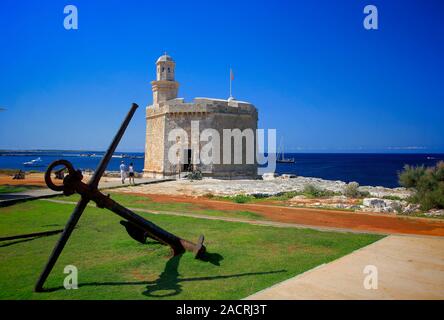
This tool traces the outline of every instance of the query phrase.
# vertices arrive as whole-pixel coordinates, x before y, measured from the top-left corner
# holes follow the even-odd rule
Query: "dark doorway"
[[[190,149],[186,149],[184,150],[185,154],[185,162],[183,166],[183,171],[187,172],[188,171],[192,171],[192,150]]]

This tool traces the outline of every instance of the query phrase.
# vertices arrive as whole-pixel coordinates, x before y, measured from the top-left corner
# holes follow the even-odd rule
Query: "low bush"
[[[232,197],[231,198],[234,202],[239,203],[245,203],[249,202],[254,199],[256,198],[250,195],[240,194],[239,194]]]
[[[436,166],[432,167],[417,166],[415,167],[407,165],[405,166],[403,171],[399,173],[399,182],[401,186],[415,190],[415,194],[408,200],[412,202],[420,204],[422,210],[429,210],[434,208],[439,209],[444,209],[444,162],[440,161]]]
[[[359,183],[355,182],[349,182],[343,189],[343,195],[344,195],[351,198],[361,198],[370,196],[370,193],[367,191],[360,191],[359,188]]]
[[[303,193],[296,191],[290,191],[288,192],[283,192],[273,196],[269,197],[270,200],[275,200],[284,201],[289,200],[295,197],[296,196],[300,195]]]
[[[381,198],[383,199],[390,200],[394,200],[399,201],[404,200],[401,197],[392,195],[386,195]]]
[[[346,185],[345,186],[343,190],[343,194],[348,197],[355,198],[356,198],[360,197],[359,184],[360,183],[355,182],[351,182]]]
[[[318,198],[334,196],[335,194],[334,192],[327,190],[321,189],[313,185],[309,184],[304,186],[303,195],[309,198]]]

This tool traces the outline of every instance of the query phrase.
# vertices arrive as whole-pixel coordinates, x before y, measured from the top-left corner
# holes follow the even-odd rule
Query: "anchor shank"
[[[97,188],[100,179],[105,171],[108,164],[127,127],[136,110],[139,106],[137,104],[133,103],[131,108],[126,117],[122,123],[112,142],[106,152],[99,165],[95,171],[94,174],[88,184],[93,189]]]
[[[180,238],[138,215],[132,211],[124,207],[110,198],[99,192],[97,192],[92,199],[94,201],[101,207],[105,207],[123,218],[131,222],[145,230],[151,238],[165,244],[170,246],[173,250],[175,255],[182,253],[185,251],[195,251],[197,245],[185,239]]]
[[[82,197],[80,201],[78,202],[69,219],[65,227],[63,232],[58,241],[52,252],[50,257],[37,282],[35,286],[35,291],[39,292],[43,291],[43,285],[54,266],[63,249],[82,214],[87,205],[89,200],[83,197]]]

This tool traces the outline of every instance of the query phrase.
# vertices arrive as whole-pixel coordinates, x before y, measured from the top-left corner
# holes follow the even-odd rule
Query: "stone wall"
[[[256,145],[257,111],[254,106],[246,102],[201,98],[196,98],[193,103],[185,103],[183,99],[174,99],[147,107],[147,127],[144,176],[156,177],[174,175],[183,170],[183,164],[175,165],[169,162],[168,155],[169,148],[178,142],[175,138],[168,142],[168,135],[172,129],[181,128],[187,132],[188,138],[188,146],[196,157],[193,138],[191,134],[191,121],[199,121],[199,132],[208,129],[214,129],[218,131],[221,138],[220,145],[220,161],[223,162],[223,129],[253,129],[254,149]],[[198,164],[194,163],[194,167],[202,171],[205,176],[228,178],[242,177],[249,178],[255,178],[257,174],[257,164],[246,164],[245,138],[242,144],[242,164]],[[198,142],[200,150],[209,142]]]
[[[165,115],[158,115],[147,119],[145,148],[144,171],[144,177],[151,177],[155,178],[162,177],[162,173],[164,170],[164,158],[163,160],[165,129]]]

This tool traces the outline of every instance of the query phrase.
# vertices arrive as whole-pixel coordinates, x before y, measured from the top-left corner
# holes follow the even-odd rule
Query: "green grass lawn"
[[[160,211],[179,212],[205,215],[209,216],[231,217],[258,220],[264,220],[264,217],[257,213],[243,210],[235,211],[227,211],[210,209],[204,208],[196,204],[190,203],[173,202],[167,203],[154,201],[148,197],[122,193],[112,192],[111,195],[112,199],[125,206],[131,208],[138,208],[156,211]],[[76,202],[80,199],[80,195],[73,195],[68,197],[62,196],[53,198],[57,200],[70,201]]]
[[[43,188],[38,186],[20,185],[0,185],[0,194],[5,194],[21,192],[26,191],[32,189]]]
[[[195,260],[190,252],[171,259],[169,248],[153,242],[143,245],[130,238],[119,223],[119,217],[105,209],[88,206],[45,285],[51,291],[42,293],[33,293],[33,287],[59,235],[4,242],[0,242],[0,299],[201,299],[240,299],[319,265],[333,260],[380,239],[377,235],[326,232],[303,229],[267,227],[239,223],[143,213],[141,215],[169,231],[195,242],[200,234],[205,234],[208,252],[207,261]],[[57,229],[64,225],[74,206],[69,204],[60,204],[36,200],[0,209],[0,237]],[[79,271],[79,290],[64,290],[63,285],[64,275],[63,270],[66,265],[75,265]]]

